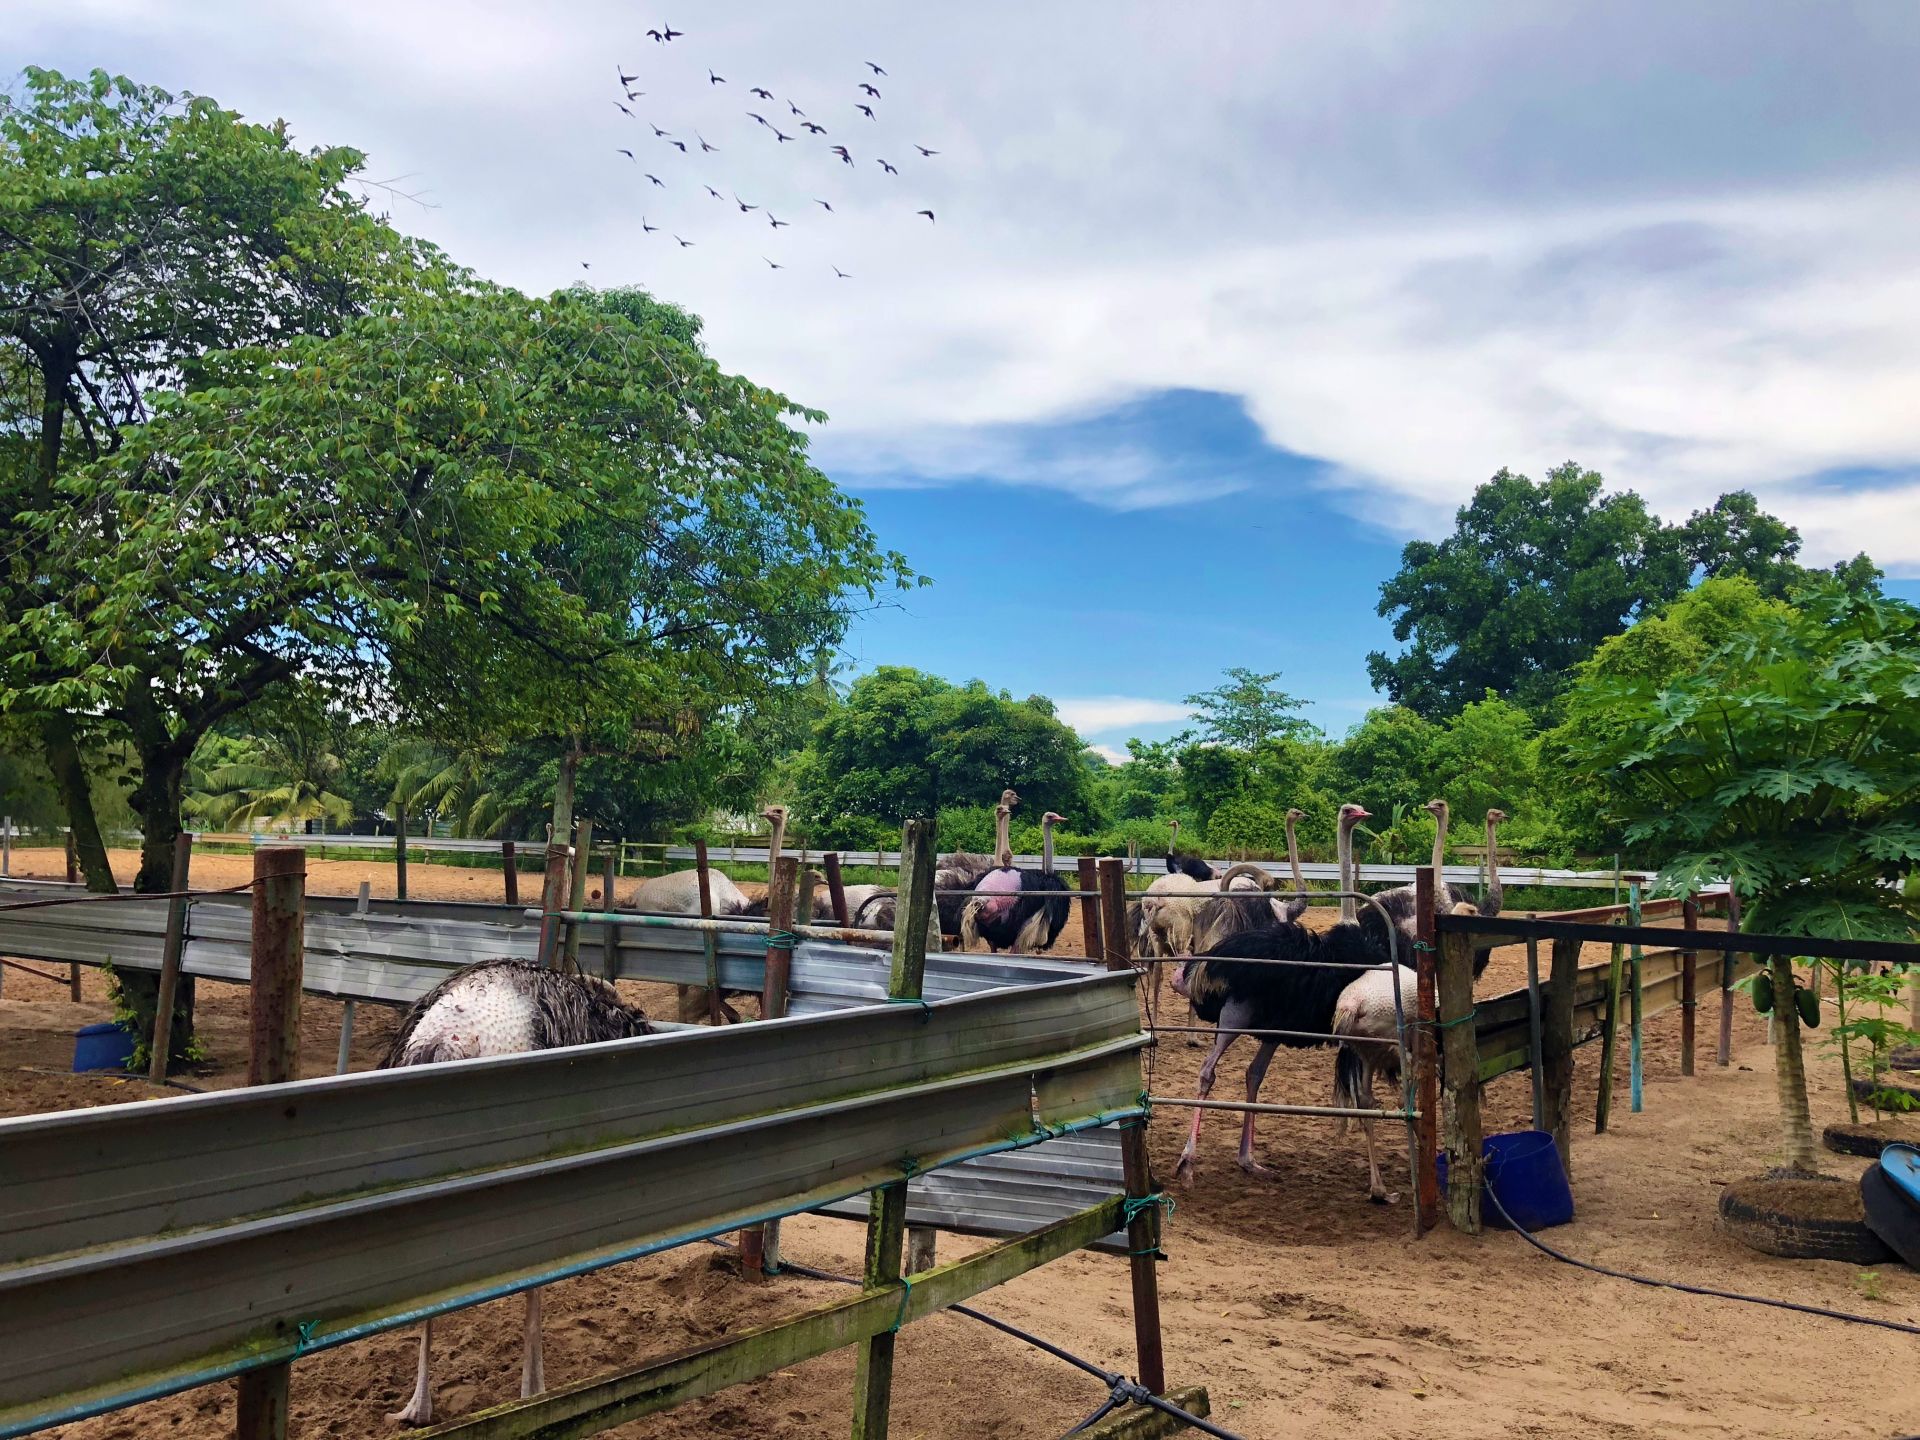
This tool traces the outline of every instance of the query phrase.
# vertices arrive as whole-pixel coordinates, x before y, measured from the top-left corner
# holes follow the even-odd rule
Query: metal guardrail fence
[[[907,1007],[872,1008],[570,1049],[308,1081],[256,1090],[0,1121],[0,1210],[11,1220],[0,1258],[0,1436],[11,1436],[271,1364],[477,1302],[779,1215],[798,1213],[973,1156],[999,1155],[1141,1114],[1134,976],[1118,973]]]

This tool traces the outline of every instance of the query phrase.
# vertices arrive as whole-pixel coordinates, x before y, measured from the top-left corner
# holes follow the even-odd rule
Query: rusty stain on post
[[[851,924],[841,867],[840,855],[836,852],[827,852],[823,858],[823,863],[833,917],[836,925],[846,927]]]

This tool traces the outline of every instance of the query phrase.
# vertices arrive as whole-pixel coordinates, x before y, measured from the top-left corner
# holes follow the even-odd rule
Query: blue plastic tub
[[[1570,1184],[1552,1136],[1548,1132],[1531,1130],[1488,1135],[1482,1144],[1486,1165],[1482,1199],[1482,1222],[1497,1228],[1509,1228],[1488,1194],[1498,1195],[1499,1204],[1519,1227],[1531,1232],[1567,1223],[1574,1219],[1575,1209]],[[1444,1191],[1447,1181],[1447,1156],[1438,1156],[1439,1183]]]
[[[105,1070],[124,1070],[133,1055],[135,1047],[135,1035],[117,1022],[102,1022],[83,1027],[77,1031],[72,1071],[76,1073]]]

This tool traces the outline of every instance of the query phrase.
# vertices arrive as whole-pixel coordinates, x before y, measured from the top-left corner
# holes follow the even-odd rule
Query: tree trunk
[[[89,779],[71,719],[64,715],[50,715],[40,724],[41,745],[66,813],[75,850],[88,890],[98,893],[118,892],[92,803]]]
[[[1803,1059],[1801,1026],[1794,998],[1794,981],[1791,956],[1775,955],[1769,959],[1775,994],[1776,1039],[1775,1056],[1777,1085],[1782,1118],[1785,1162],[1788,1166],[1810,1172],[1818,1171],[1818,1155],[1813,1138]]]
[[[580,760],[580,750],[574,742],[570,741],[560,757],[552,817],[551,843],[566,845],[571,843],[574,818],[574,801],[577,771]]]
[[[166,893],[171,887],[175,841],[182,831],[180,813],[185,762],[177,743],[169,737],[163,744],[138,746],[141,776],[129,799],[142,828],[141,862],[134,886],[136,893]],[[136,1032],[150,1045],[158,1001],[158,974],[151,971],[116,971],[121,999],[133,1013]],[[178,977],[168,1055],[169,1068],[187,1062],[194,1042],[194,985],[192,977],[184,974]]]

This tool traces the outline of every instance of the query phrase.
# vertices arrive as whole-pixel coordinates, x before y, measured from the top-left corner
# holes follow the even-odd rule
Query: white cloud
[[[1111,765],[1117,766],[1131,763],[1132,756],[1124,749],[1106,744],[1087,746],[1092,752],[1099,755]]]
[[[1007,428],[1085,418],[1171,386],[1235,394],[1274,445],[1323,460],[1346,506],[1391,533],[1430,530],[1502,463],[1535,473],[1572,456],[1639,490],[1669,517],[1745,485],[1806,532],[1808,559],[1833,560],[1864,548],[1896,572],[1920,574],[1920,487],[1846,491],[1816,478],[1842,468],[1920,473],[1920,185],[1920,110],[1909,103],[1920,33],[1898,5],[1783,13],[1758,29],[1739,3],[1632,0],[1556,13],[1379,0],[1359,25],[1336,8],[1247,3],[1209,7],[1205,24],[1169,25],[1165,7],[1084,1],[1018,10],[1019,45],[1001,22],[964,25],[867,0],[817,15],[765,2],[704,9],[683,40],[657,47],[624,2],[541,9],[357,0],[317,12],[226,3],[29,0],[12,19],[17,53],[72,69],[96,63],[292,122],[302,143],[355,143],[375,175],[410,174],[438,208],[395,215],[487,274],[534,289],[569,283],[589,259],[595,283],[642,283],[701,312],[721,362],[830,412],[819,452],[838,472],[867,483],[1002,482],[1048,488],[1121,509],[1179,502],[1255,483],[1176,467],[1123,441],[1044,453],[1010,440]],[[745,117],[741,91],[755,83],[800,99],[861,161],[849,171],[813,142],[780,146]],[[680,157],[613,109],[615,63],[641,71],[642,115],[722,146],[709,163]],[[850,89],[869,55],[889,68],[879,122],[855,114]],[[699,190],[706,177],[796,222],[777,232]],[[685,251],[639,229],[641,216],[699,242]],[[639,137],[644,167],[613,154]]]
[[[1103,696],[1059,699],[1055,701],[1058,718],[1084,736],[1130,729],[1141,726],[1182,721],[1190,717],[1191,711],[1185,704],[1143,697]]]

